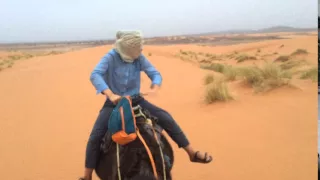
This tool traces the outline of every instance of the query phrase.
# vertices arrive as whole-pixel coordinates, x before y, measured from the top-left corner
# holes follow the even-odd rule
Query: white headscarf
[[[142,47],[143,45],[143,40],[142,35],[140,31],[118,31],[116,35],[117,40],[116,41],[114,45],[115,49],[120,55],[122,59],[126,62],[132,63],[134,60],[140,56]]]

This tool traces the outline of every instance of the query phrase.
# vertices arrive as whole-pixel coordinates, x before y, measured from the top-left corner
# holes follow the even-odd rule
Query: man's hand
[[[109,97],[110,101],[114,104],[116,105],[121,98],[121,96],[114,94],[110,96]]]
[[[152,85],[149,91],[148,91],[142,94],[144,94],[149,96],[153,96],[156,95],[160,88],[158,85]]]
[[[122,97],[118,95],[113,93],[110,89],[105,89],[107,90],[103,91],[103,94],[107,96],[110,100],[112,103],[116,105],[121,98]]]
[[[152,84],[150,88],[155,90],[159,90],[160,88],[160,86],[156,84]]]

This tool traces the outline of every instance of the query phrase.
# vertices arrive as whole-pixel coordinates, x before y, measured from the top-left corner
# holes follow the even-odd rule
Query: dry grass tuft
[[[8,64],[7,68],[12,68],[12,67],[14,64],[14,62],[12,61]]]
[[[307,64],[307,61],[305,60],[289,60],[291,61],[282,62],[284,63],[280,64],[280,66],[283,70],[287,70],[299,67]]]
[[[298,49],[292,53],[291,56],[302,55],[308,54],[308,51],[305,49]]]
[[[204,79],[204,84],[207,85],[213,82],[214,80],[214,75],[212,74],[207,74]]]
[[[300,77],[302,79],[310,79],[314,82],[317,82],[318,80],[318,68],[316,67],[312,67],[314,68],[311,68],[303,72],[302,73]]]
[[[58,51],[42,52],[34,53],[36,52],[23,52],[13,51],[11,52],[16,52],[16,54],[12,54],[7,56],[3,59],[4,58],[0,58],[0,67],[2,70],[6,68],[12,68],[15,62],[15,61],[29,59],[35,57],[40,56],[55,55],[64,53],[62,51]]]
[[[241,77],[243,77],[245,83],[249,85],[254,88],[256,92],[266,91],[289,84],[290,79],[292,78],[292,74],[288,71],[283,70],[278,64],[274,63],[265,63],[262,67],[254,66],[242,68],[240,70]]]
[[[256,60],[258,59],[254,56],[250,56],[245,54],[243,54],[241,55],[236,58],[237,62],[238,63],[243,62],[247,60]]]
[[[205,96],[205,102],[208,104],[212,104],[212,103],[221,101],[223,102],[231,100],[234,100],[234,98],[232,94],[231,94],[225,81],[223,80],[225,79],[217,79],[211,82],[212,83],[207,84]]]
[[[180,54],[187,55],[189,54],[187,52],[180,49]]]
[[[239,73],[237,68],[234,67],[230,65],[226,66],[225,65],[223,72],[224,75],[226,80],[228,81],[232,81],[236,80],[237,77]]]
[[[277,62],[285,62],[289,60],[290,60],[290,56],[284,55],[280,56],[274,61]]]
[[[227,81],[232,81],[236,80],[236,79],[238,75],[238,69],[230,65],[226,65],[218,63],[210,63],[212,64],[202,65],[200,66],[201,68],[209,70],[212,70],[216,72],[222,73]]]
[[[212,70],[216,72],[223,73],[225,66],[225,65],[218,63],[210,63],[212,64],[203,65],[199,66],[203,69]]]

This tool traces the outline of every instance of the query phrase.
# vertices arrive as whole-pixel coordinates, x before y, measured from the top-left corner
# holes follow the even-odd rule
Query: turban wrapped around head
[[[137,58],[140,56],[142,49],[143,44],[143,40],[142,35],[140,31],[118,31],[116,34],[115,50],[119,53],[122,59],[127,62],[132,62]]]

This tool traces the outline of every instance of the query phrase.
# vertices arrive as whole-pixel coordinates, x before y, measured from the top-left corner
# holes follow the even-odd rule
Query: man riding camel
[[[108,121],[113,109],[122,96],[130,96],[140,94],[140,84],[141,82],[140,71],[144,71],[151,80],[152,82],[149,93],[156,93],[160,88],[162,81],[162,76],[157,70],[146,58],[142,53],[143,41],[142,34],[138,31],[119,31],[116,35],[117,39],[112,50],[109,51],[99,62],[91,74],[90,79],[98,94],[102,94],[106,96],[106,100],[97,118],[92,130],[87,144],[86,151],[85,166],[84,177],[79,179],[86,180],[91,180],[93,171],[95,168],[99,158],[100,149],[100,144],[107,131]],[[205,153],[201,153],[193,148],[177,123],[169,113],[162,109],[152,104],[143,98],[139,105],[143,108],[147,109],[152,115],[157,117],[159,125],[163,128],[179,147],[184,149],[192,162],[208,163],[212,161],[212,157]]]

